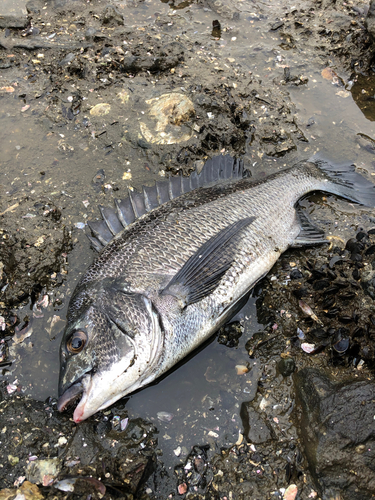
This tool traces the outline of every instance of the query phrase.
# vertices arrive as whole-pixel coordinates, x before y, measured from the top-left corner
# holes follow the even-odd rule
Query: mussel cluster
[[[292,332],[292,344],[301,348],[311,355],[325,350],[330,356],[330,361],[334,364],[340,364],[360,366],[365,362],[368,367],[375,368],[375,298],[375,228],[367,232],[360,230],[355,237],[348,240],[344,248],[335,246],[328,251],[328,258],[326,262],[320,260],[314,263],[308,258],[299,261],[298,266],[292,267],[284,261],[283,269],[288,273],[290,280],[284,289],[284,300],[289,298],[291,302],[290,309],[299,310],[298,315],[299,320]],[[290,319],[288,325],[284,332],[291,329]],[[285,294],[285,288],[290,292]],[[285,302],[285,309],[289,307]]]

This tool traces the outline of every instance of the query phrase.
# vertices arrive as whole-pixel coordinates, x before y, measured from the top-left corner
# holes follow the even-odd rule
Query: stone
[[[124,18],[123,16],[117,7],[110,5],[109,5],[105,7],[103,14],[103,24],[114,26],[123,25],[124,23]]]
[[[375,0],[371,0],[369,7],[368,13],[365,22],[365,26],[367,29],[373,40],[375,40]]]
[[[2,0],[0,3],[0,28],[24,28],[28,22],[26,4],[27,2],[24,0]]]
[[[281,375],[285,377],[290,376],[295,370],[295,363],[294,359],[290,357],[291,358],[281,358],[278,363],[278,369]]]
[[[272,439],[272,432],[270,428],[264,418],[258,413],[254,409],[249,402],[244,402],[241,406],[240,415],[242,422],[244,430],[244,434],[248,441],[249,442],[255,444],[261,444],[266,442]]]
[[[311,473],[322,498],[332,498],[339,497],[343,500],[365,500],[375,497],[375,476],[374,472],[375,454],[375,383],[367,380],[357,380],[341,383],[332,381],[317,369],[305,368],[294,375],[297,396],[302,410],[299,423],[300,435]]]

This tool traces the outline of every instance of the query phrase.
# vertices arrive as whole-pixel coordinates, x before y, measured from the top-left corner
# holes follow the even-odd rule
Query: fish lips
[[[60,389],[60,396],[57,403],[57,408],[59,412],[63,412],[67,407],[72,405],[76,401],[79,399],[79,403],[75,409],[73,416],[74,420],[76,423],[80,422],[83,411],[81,409],[84,404],[85,395],[87,394],[87,389],[91,383],[91,373],[86,373],[66,389],[64,391]]]
[[[62,393],[58,400],[57,404],[57,408],[59,412],[61,412],[65,410],[67,406],[77,399],[77,398],[84,390],[83,386],[81,382],[77,382],[69,387],[66,391]]]

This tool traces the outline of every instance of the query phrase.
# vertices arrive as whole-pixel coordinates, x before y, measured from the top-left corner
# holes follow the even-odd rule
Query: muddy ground
[[[56,0],[48,2],[29,1],[23,27],[4,26],[0,35],[0,94],[3,137],[0,212],[0,364],[3,378],[0,401],[0,486],[0,499],[14,499],[19,487],[26,498],[210,498],[214,499],[319,498],[365,499],[374,497],[375,391],[373,382],[375,334],[374,220],[371,212],[350,207],[335,198],[311,197],[303,203],[310,216],[334,238],[331,245],[311,250],[290,250],[257,288],[251,303],[234,324],[224,328],[205,352],[210,352],[201,377],[207,393],[190,393],[188,376],[177,384],[186,394],[175,412],[160,411],[152,418],[147,410],[132,411],[132,401],[122,401],[76,427],[70,416],[56,411],[57,357],[57,352],[67,304],[78,277],[94,257],[84,233],[86,221],[99,216],[97,205],[109,205],[132,189],[181,171],[184,176],[201,167],[204,159],[223,152],[242,158],[255,179],[315,154],[349,157],[366,176],[375,173],[373,130],[355,125],[349,141],[344,127],[337,132],[344,141],[334,141],[337,119],[324,129],[324,101],[310,116],[302,110],[303,95],[320,85],[330,85],[339,106],[352,98],[368,121],[375,120],[373,70],[375,49],[372,6],[365,3],[341,2],[306,2],[297,5],[236,2],[92,2]],[[232,365],[242,366],[242,375],[228,375]],[[40,331],[48,331],[45,341],[36,340]],[[135,396],[148,398],[149,388]]]

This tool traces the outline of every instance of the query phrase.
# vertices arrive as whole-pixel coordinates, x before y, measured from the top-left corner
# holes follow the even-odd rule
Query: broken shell
[[[120,423],[121,431],[124,431],[126,428],[128,424],[129,419],[127,418],[123,419],[122,419]]]
[[[248,372],[250,370],[244,365],[237,365],[235,366],[237,373],[237,375],[242,375]]]
[[[166,422],[170,422],[173,419],[174,415],[174,414],[162,411],[157,413],[157,418],[162,421]]]
[[[166,144],[173,144],[189,140],[192,136],[192,129],[183,124],[195,115],[195,109],[192,101],[185,95],[178,93],[170,93],[151,99],[145,102],[150,106],[149,115],[151,119],[157,122],[151,127],[143,122],[139,123],[142,135],[149,143]]]
[[[312,353],[315,349],[315,344],[306,343],[302,343],[301,346],[302,350],[307,353]]]
[[[302,310],[305,314],[309,316],[316,322],[322,326],[323,326],[323,324],[316,315],[308,304],[306,304],[303,300],[299,300],[299,305]]]

